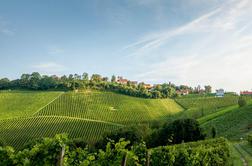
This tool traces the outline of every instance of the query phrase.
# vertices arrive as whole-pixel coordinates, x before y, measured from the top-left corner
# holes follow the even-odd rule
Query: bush
[[[196,142],[184,144],[177,145],[173,146],[159,147],[152,150],[150,161],[152,166],[174,165],[172,166],[189,165],[209,165],[222,166],[229,165],[229,161],[230,153],[229,148],[227,142],[228,141],[223,138],[218,138],[220,139],[216,139]]]
[[[154,131],[150,137],[147,142],[148,147],[164,146],[165,145],[178,144],[184,142],[189,142],[201,140],[205,139],[205,136],[202,131],[199,125],[198,121],[197,121],[193,119],[179,119],[169,124],[169,123],[159,130]]]
[[[96,149],[105,149],[108,142],[112,140],[116,142],[117,142],[122,138],[123,138],[128,141],[130,141],[129,146],[127,146],[127,147],[131,146],[136,143],[140,142],[143,138],[141,134],[140,133],[136,128],[124,128],[120,129],[111,133],[106,134],[103,138],[102,140],[98,141],[95,145]]]
[[[240,97],[238,101],[238,103],[239,107],[243,107],[243,106],[247,105],[247,104],[246,100],[242,97]]]

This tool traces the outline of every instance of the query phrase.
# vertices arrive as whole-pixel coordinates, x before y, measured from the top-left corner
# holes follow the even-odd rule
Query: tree
[[[108,141],[111,140],[117,142],[122,138],[123,138],[128,141],[130,141],[130,144],[128,145],[132,145],[136,143],[141,141],[142,140],[142,136],[140,132],[135,128],[123,128],[111,133],[106,134],[103,138],[103,139],[97,142],[95,146],[98,149],[105,149]]]
[[[4,79],[0,79],[0,89],[5,89],[9,88],[10,84],[10,80],[7,78],[2,78]]]
[[[107,82],[108,82],[109,78],[108,77],[104,77],[103,76],[102,81]]]
[[[41,78],[42,78],[40,74],[38,72],[34,72],[30,75],[29,82],[29,88],[34,90],[38,90],[39,88],[39,83]]]
[[[162,146],[170,144],[179,144],[183,142],[189,142],[201,140],[205,139],[205,134],[203,134],[202,130],[199,125],[198,121],[194,119],[179,119],[167,124],[162,128],[157,131],[154,132],[150,137],[149,142],[147,142],[148,146],[151,147]]]
[[[114,75],[112,75],[111,80],[111,82],[116,82],[116,76]]]
[[[88,73],[84,72],[82,75],[82,80],[84,81],[88,81],[89,79]]]
[[[210,85],[206,85],[208,86],[205,86],[205,92],[207,93],[211,93],[212,91],[212,87]]]
[[[98,74],[93,74],[91,77],[91,81],[98,82],[102,81],[102,76]]]
[[[214,127],[213,126],[211,130],[212,136],[212,138],[215,138],[216,136],[216,128]]]
[[[244,107],[246,104],[247,106],[247,104],[246,100],[242,97],[239,97],[238,102],[239,107]]]

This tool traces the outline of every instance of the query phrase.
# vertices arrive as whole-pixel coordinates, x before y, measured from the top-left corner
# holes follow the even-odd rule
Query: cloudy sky
[[[214,88],[223,88],[229,91],[252,90],[252,0],[246,0],[116,0],[39,0],[16,0],[6,1],[2,0],[0,4],[0,77],[18,78],[22,73],[29,73],[37,71],[43,74],[55,74],[60,75],[72,73],[80,74],[84,72],[101,74],[105,76],[121,75],[133,80],[143,81],[150,83],[172,82],[176,84],[186,84],[192,86],[211,84]]]

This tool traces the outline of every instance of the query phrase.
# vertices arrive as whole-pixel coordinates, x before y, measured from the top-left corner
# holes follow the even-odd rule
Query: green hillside
[[[79,118],[99,120],[118,123],[125,124],[137,123],[144,122],[148,122],[152,120],[161,120],[169,118],[172,115],[182,111],[182,108],[176,104],[177,103],[170,99],[146,99],[127,96],[110,92],[92,92],[90,93],[65,93],[52,103],[47,106],[37,113],[35,116],[52,116],[50,115],[59,116],[75,117]]]
[[[127,96],[109,92],[88,91],[90,92],[76,93],[70,92],[66,93],[52,92],[39,93],[35,92],[31,92],[22,94],[22,92],[15,92],[1,93],[2,96],[10,96],[5,102],[9,101],[11,106],[6,106],[1,107],[1,113],[5,115],[9,112],[13,113],[7,118],[9,118],[13,115],[11,119],[0,120],[0,142],[17,147],[19,147],[33,138],[38,138],[47,136],[51,137],[58,133],[69,133],[70,138],[82,138],[88,142],[93,142],[99,139],[106,132],[112,131],[126,125],[149,122],[156,120],[160,121],[169,119],[173,115],[183,110],[174,100],[168,99],[146,99]],[[24,99],[23,96],[28,96]]]
[[[219,136],[223,136],[230,139],[234,139],[238,140],[241,138],[245,139],[247,134],[251,132],[252,132],[252,104],[250,104],[246,106],[241,108],[235,107],[230,107],[223,110],[222,114],[218,114],[220,115],[218,116],[206,121],[201,119],[199,120],[203,122],[202,123],[201,126],[207,131],[211,131],[211,128],[214,127],[216,128],[218,137]],[[208,133],[209,137],[212,134]]]
[[[228,106],[237,105],[238,100],[238,96],[226,96],[222,98],[210,97],[199,97],[181,98],[177,98],[176,101],[179,104],[187,110],[183,112],[182,117],[196,118],[196,119],[207,115],[210,114],[220,111],[220,109],[224,108]]]
[[[61,92],[42,92],[22,91],[0,91],[0,120],[2,119],[13,118],[22,117],[26,117],[31,115],[47,104],[61,94]]]

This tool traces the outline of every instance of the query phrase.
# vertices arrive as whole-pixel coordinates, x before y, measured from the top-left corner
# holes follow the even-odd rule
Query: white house
[[[224,97],[225,91],[224,93],[224,89],[217,89],[216,92],[216,97]]]

